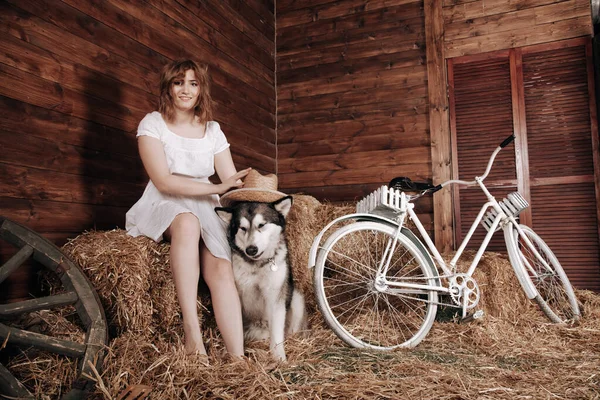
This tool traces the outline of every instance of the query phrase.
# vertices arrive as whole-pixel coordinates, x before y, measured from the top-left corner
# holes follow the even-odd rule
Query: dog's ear
[[[272,203],[273,207],[281,214],[286,218],[291,208],[293,201],[293,200],[292,196],[287,196],[283,198],[276,201]]]
[[[217,214],[223,221],[229,225],[231,221],[233,214],[233,213],[232,209],[228,208],[219,207],[215,207],[215,209],[214,209]]]

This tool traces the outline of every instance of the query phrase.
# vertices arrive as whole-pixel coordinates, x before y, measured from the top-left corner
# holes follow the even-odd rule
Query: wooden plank
[[[0,95],[8,97],[41,107],[58,111],[67,114],[71,114],[82,119],[86,119],[121,130],[130,131],[136,127],[143,114],[138,111],[132,110],[122,105],[78,92],[69,89],[1,63],[0,64],[0,72],[4,77],[0,82]],[[14,82],[20,82],[20,85],[15,85]]]
[[[536,25],[534,29],[528,29],[522,32],[502,32],[494,33],[474,38],[459,39],[451,41],[447,41],[445,45],[445,57],[450,58],[471,54],[533,45],[536,44],[592,35],[592,28],[589,16],[585,16],[546,24]]]
[[[253,46],[257,46],[264,52],[273,58],[274,53],[274,43],[273,36],[267,37],[257,30],[249,26],[245,26],[238,21],[239,16],[236,15],[230,7],[225,7],[220,9],[213,6],[210,1],[196,1],[192,2],[184,0],[176,0],[181,4],[225,36],[231,38],[235,37],[243,49],[248,45]]]
[[[418,3],[413,3],[415,7],[398,9],[395,13],[392,9],[384,13],[370,14],[361,14],[359,18],[345,19],[345,23],[353,22],[351,27],[340,29],[338,19],[335,24],[319,22],[305,25],[278,29],[277,40],[277,47],[278,55],[287,55],[316,50],[323,50],[340,44],[340,40],[347,44],[358,43],[368,41],[372,42],[394,36],[405,39],[405,35],[417,34],[424,32],[422,6]]]
[[[228,15],[242,31],[252,30],[256,30],[262,35],[268,38],[274,38],[275,34],[274,28],[274,24],[265,23],[262,16],[252,12],[248,8],[244,2],[237,0],[228,0],[224,1],[220,0],[210,0],[210,6],[216,9],[223,15]]]
[[[110,180],[117,176],[121,182],[140,183],[146,179],[145,171],[139,157],[131,157],[110,153],[102,153],[55,142],[30,136],[25,132],[19,132],[20,136],[18,141],[13,140],[16,133],[0,130],[0,147],[11,150],[7,152],[0,152],[0,162],[17,166],[34,168],[65,173],[75,175],[81,175]]]
[[[390,103],[399,98],[405,99],[416,98],[425,98],[427,94],[425,85],[421,84],[407,87],[403,85],[376,88],[367,90],[361,90],[359,89],[346,92],[297,98],[293,100],[282,100],[278,108],[278,112],[282,114],[304,112],[312,110],[323,110],[339,108],[346,108],[356,106],[372,105],[376,107],[381,103]]]
[[[9,164],[0,162],[0,176],[4,177],[0,182],[0,192],[4,197],[13,198],[40,200],[51,199],[57,201],[99,205],[120,206],[124,207],[133,205],[142,195],[148,178],[142,175],[137,183],[125,182],[120,180],[104,179],[58,172]]]
[[[393,178],[397,176],[408,176],[417,181],[431,179],[431,163],[423,162],[425,163],[404,165],[392,169],[388,166],[382,167],[379,166],[375,167],[355,169],[344,169],[332,171],[317,171],[305,172],[283,173],[278,174],[281,189],[289,188],[330,186],[356,184],[363,184],[376,183],[380,185],[387,183]]]
[[[291,100],[303,97],[321,95],[335,93],[347,93],[355,90],[368,89],[375,89],[388,86],[399,86],[408,87],[425,86],[427,77],[425,65],[413,66],[395,69],[386,69],[375,71],[347,73],[343,76],[318,79],[313,79],[302,82],[290,83],[283,82],[278,88],[278,106],[287,100]]]
[[[420,34],[413,34],[411,40],[398,40],[398,36],[382,40],[376,47],[371,42],[358,43],[347,46],[343,43],[334,47],[330,47],[323,51],[304,53],[278,57],[278,62],[277,67],[278,71],[282,71],[314,65],[341,62],[347,59],[356,59],[372,57],[384,54],[398,53],[405,51],[410,51],[423,45],[423,36]]]
[[[54,10],[60,13],[61,8],[47,7],[42,3],[18,2],[18,6],[12,6],[5,2],[0,2],[0,32],[10,35],[44,49],[49,50],[60,57],[85,66],[124,82],[138,82],[151,93],[154,88],[154,84],[158,79],[158,70],[150,68],[150,64],[145,58],[138,61],[135,55],[127,56],[129,50],[127,39],[108,31],[102,26],[96,27],[97,21],[84,14],[77,14],[74,21],[72,14],[66,13],[53,14]],[[48,17],[58,24],[65,23],[64,28],[43,20],[22,9],[24,7],[31,7],[32,11],[37,11],[36,4],[40,4],[40,14]],[[108,46],[108,50],[95,44],[96,39],[89,32],[97,32],[98,38],[106,37],[106,41],[113,44]],[[150,58],[162,63],[165,59],[149,49],[144,53],[151,54]],[[115,50],[121,43],[123,39],[123,48]],[[139,66],[134,61],[140,62]],[[60,6],[59,2],[56,7]]]
[[[0,42],[0,50],[6,51],[0,54],[0,61],[20,70],[40,77],[80,93],[88,93],[116,104],[121,104],[140,114],[153,110],[158,101],[156,97],[140,90],[126,83],[120,82],[78,64],[72,64],[62,60],[58,60],[54,55],[35,46],[9,36],[7,41]],[[234,97],[231,92],[215,84],[212,91],[214,100],[238,112],[245,111],[250,111],[256,121],[274,128],[274,111],[267,111],[251,102],[240,97]],[[115,106],[115,111],[120,108]]]
[[[525,9],[556,3],[557,0],[484,0],[479,0],[448,7],[444,7],[443,12],[444,22],[447,27],[456,21],[460,21],[478,18],[498,14],[502,14]]]
[[[137,142],[135,138],[135,133],[131,133],[70,115],[18,101],[4,96],[0,96],[0,126],[5,130],[21,135],[25,129],[22,121],[26,120],[27,134],[52,141],[104,152],[110,152],[130,156],[137,155]]]
[[[331,0],[278,0],[276,3],[276,8],[277,14],[282,13],[293,10],[315,6],[331,2]]]
[[[196,36],[196,40],[200,39],[211,45],[218,51],[226,54],[254,73],[267,79],[270,83],[274,83],[274,58],[263,52],[257,53],[252,53],[253,46],[247,49],[240,47],[236,41],[236,36],[230,38],[223,36],[220,32],[209,26],[201,19],[184,7],[175,2],[170,2],[166,5],[164,1],[158,0],[145,0],[153,7],[144,7],[142,12],[153,19],[157,18],[161,18],[161,13],[171,18],[174,22],[169,22],[172,28],[177,31],[184,27]],[[140,8],[138,2],[127,2],[129,11],[134,9],[130,5]],[[139,18],[139,14],[132,13],[133,15]],[[240,32],[237,36],[244,36]],[[255,54],[261,58],[254,57]]]
[[[127,36],[134,38],[144,45],[149,47],[171,59],[179,58],[186,55],[201,59],[214,69],[219,69],[234,77],[265,94],[271,96],[274,92],[273,85],[263,76],[259,77],[245,68],[243,68],[227,55],[219,51],[204,41],[200,40],[185,27],[173,22],[169,24],[164,18],[150,19],[151,15],[156,14],[145,8],[140,8],[138,4],[134,5],[124,0],[112,0],[111,2],[91,3],[72,0],[63,0],[71,6],[96,19]]]
[[[529,175],[530,177],[527,135],[526,108],[525,106],[522,55],[520,49],[514,49],[510,51],[511,84],[514,134],[516,138],[514,143],[516,172],[518,184],[517,188],[519,193],[530,203],[531,201]],[[528,226],[532,226],[532,220],[531,209],[526,209],[520,215],[520,222]]]
[[[273,28],[275,24],[275,15],[274,17],[275,7],[274,0],[246,0],[246,6],[250,8],[259,15],[264,17],[267,23]]]
[[[278,121],[279,127],[288,127],[303,125],[306,120],[310,120],[321,123],[322,122],[352,120],[377,120],[401,115],[409,117],[425,113],[427,112],[427,101],[423,98],[411,98],[399,100],[394,102],[379,103],[376,108],[372,105],[356,106],[326,110],[320,110],[290,114],[280,116]]]
[[[278,144],[278,158],[283,161],[287,158],[306,157],[333,154],[351,154],[359,152],[373,151],[391,149],[428,148],[429,144],[428,136],[421,131],[414,135],[406,135],[394,132],[391,130],[386,133],[377,135],[371,134],[367,131],[364,136],[352,137],[341,137],[311,141],[310,144],[298,142]]]
[[[425,113],[411,116],[399,115],[379,119],[361,120],[336,120],[328,122],[320,122],[308,121],[304,124],[295,126],[280,126],[278,133],[278,148],[287,143],[294,143],[304,146],[306,142],[314,143],[325,138],[329,140],[338,140],[347,141],[355,139],[361,141],[367,140],[371,137],[379,135],[386,135],[392,140],[399,136],[408,140],[417,140],[425,146],[429,146],[429,136],[427,131],[428,117]]]
[[[285,159],[280,159],[278,165],[278,170],[280,174],[297,172],[318,171],[333,171],[347,169],[352,169],[359,165],[361,168],[380,167],[387,166],[391,168],[402,166],[403,168],[411,164],[422,164],[430,161],[430,149],[426,147],[416,147],[418,148],[394,149],[375,151],[367,151],[351,153],[322,155],[313,155],[305,157],[297,157]]]
[[[538,7],[521,9],[505,13],[459,21],[454,22],[445,28],[445,41],[464,38],[488,35],[488,34],[509,31],[515,32],[529,30],[538,25],[556,22],[569,19],[590,15],[590,7],[589,2],[584,2],[580,0],[569,0],[551,4],[545,4]]]
[[[37,200],[17,199],[5,197],[0,197],[0,209],[3,215],[38,232],[51,232],[59,237],[59,233],[71,236],[73,232],[80,233],[91,229],[106,230],[124,226],[125,214],[130,207],[97,206],[82,204],[58,202],[46,200]]]
[[[228,6],[247,21],[258,30],[263,31],[265,36],[269,37],[273,37],[275,33],[275,28],[274,5],[273,0],[262,1],[260,0],[225,0]],[[263,25],[267,25],[264,28]]]
[[[363,15],[371,11],[376,12],[385,9],[387,10],[413,3],[421,3],[414,0],[372,0],[366,3],[362,0],[346,0],[341,2],[334,2],[320,5],[310,2],[312,7],[283,12],[277,14],[277,25],[278,29],[296,25],[306,24],[321,20],[334,19],[341,19],[342,17],[359,14]]]
[[[200,23],[206,26],[207,35],[205,40],[210,43],[216,34],[224,43],[221,48],[226,49],[231,46],[235,46],[245,50],[250,55],[254,58],[259,61],[270,70],[274,72],[274,44],[273,37],[269,38],[255,31],[241,31],[233,24],[231,18],[226,18],[218,13],[215,9],[205,2],[193,2],[177,0],[179,4],[169,3],[169,7],[179,11],[174,11],[183,18],[189,18],[186,14],[191,14],[201,21]],[[161,3],[157,0],[148,0],[154,7],[161,9]],[[266,14],[267,18],[272,17],[272,8],[270,17],[267,5],[261,12]]]
[[[236,113],[240,114],[250,120],[255,121],[255,124],[259,126],[274,129],[275,125],[275,108],[268,110],[264,109],[256,104],[254,98],[240,96],[229,88],[226,88],[219,85],[211,85],[211,95],[214,102],[220,106],[220,107],[215,110],[217,113],[220,108],[226,107]],[[242,127],[248,124],[247,122],[240,127]]]
[[[104,74],[99,73],[89,68],[58,58],[50,52],[8,35],[4,40],[0,42],[0,63],[6,64],[19,70],[77,92],[91,94],[115,104],[121,104],[132,110],[140,113],[153,109],[157,101],[156,97],[126,82],[122,82]]]
[[[451,146],[450,141],[446,70],[443,44],[444,40],[444,23],[441,2],[433,0],[424,0],[428,82],[430,127],[431,137],[431,152],[433,184],[437,185],[451,178]],[[449,252],[453,247],[452,203],[450,189],[443,189],[434,194],[434,235],[436,246],[441,252]]]
[[[418,48],[397,53],[383,54],[364,59],[347,59],[337,63],[311,66],[307,67],[291,69],[284,71],[278,71],[278,87],[277,85],[278,96],[281,89],[291,84],[301,84],[307,81],[325,79],[338,79],[346,75],[378,72],[408,67],[413,67],[425,64],[425,52],[424,48]]]
[[[240,133],[255,137],[263,141],[274,144],[276,136],[274,125],[264,125],[252,118],[252,115],[245,112],[238,112],[229,108],[217,102],[217,106],[215,112],[215,120],[219,121],[220,125],[230,125],[231,129],[224,131],[228,138],[235,138]]]

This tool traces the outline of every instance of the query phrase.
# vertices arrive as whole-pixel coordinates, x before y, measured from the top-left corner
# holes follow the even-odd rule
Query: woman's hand
[[[252,168],[246,168],[246,169],[239,171],[233,175],[226,179],[219,185],[219,189],[218,194],[222,194],[233,188],[238,188],[243,187],[243,183],[242,179],[249,173]]]

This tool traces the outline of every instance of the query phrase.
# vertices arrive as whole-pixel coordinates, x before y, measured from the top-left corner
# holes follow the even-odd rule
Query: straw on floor
[[[235,362],[227,357],[212,316],[209,296],[204,290],[198,301],[211,365],[205,367],[203,360],[183,354],[181,321],[169,267],[169,246],[143,238],[130,238],[122,230],[83,233],[63,248],[85,271],[96,288],[105,308],[112,335],[102,373],[94,377],[97,382],[94,399],[116,399],[123,390],[134,383],[152,386],[151,399],[400,399],[600,399],[600,296],[588,291],[576,291],[585,315],[576,325],[552,325],[535,305],[526,299],[504,255],[486,253],[475,276],[482,292],[480,307],[487,313],[483,319],[467,324],[436,322],[429,334],[417,348],[383,353],[348,348],[324,325],[312,295],[312,278],[307,266],[308,251],[314,237],[325,224],[336,217],[353,211],[353,207],[324,204],[309,196],[295,195],[287,232],[296,285],[306,294],[310,316],[310,331],[286,340],[287,363],[276,363],[270,358],[267,342],[247,343],[247,358]],[[22,354],[8,366],[39,399],[55,399],[67,390],[76,371],[71,360],[43,353]],[[60,312],[39,312],[31,316],[55,337],[77,337],[80,333],[68,309]]]

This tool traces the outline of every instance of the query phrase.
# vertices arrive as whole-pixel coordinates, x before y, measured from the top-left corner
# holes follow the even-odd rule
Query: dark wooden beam
[[[428,78],[429,109],[433,184],[439,184],[451,178],[451,149],[449,125],[449,110],[446,81],[446,71],[444,53],[444,23],[442,11],[442,2],[435,0],[424,0],[427,66]],[[434,194],[434,231],[436,247],[442,252],[450,251],[453,245],[452,201],[450,189],[446,188]]]

